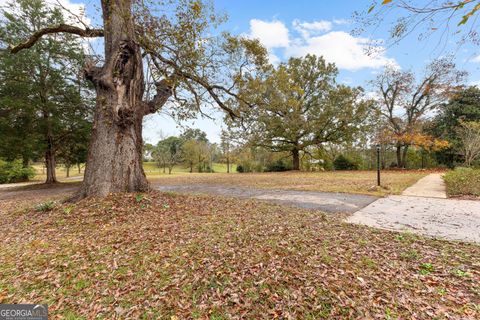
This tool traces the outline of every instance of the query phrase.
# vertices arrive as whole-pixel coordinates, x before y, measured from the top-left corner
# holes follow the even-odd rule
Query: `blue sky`
[[[352,12],[364,10],[370,6],[372,0],[339,1],[323,0],[213,0],[218,11],[228,14],[229,20],[218,29],[236,34],[259,38],[269,50],[272,63],[277,63],[285,60],[292,56],[299,56],[310,53],[324,56],[327,61],[336,63],[340,70],[338,81],[353,86],[362,86],[369,92],[368,83],[386,64],[394,64],[403,69],[411,69],[420,73],[423,67],[434,58],[454,52],[458,68],[469,71],[469,83],[480,83],[480,56],[478,56],[478,47],[467,45],[460,47],[452,40],[448,42],[443,50],[437,48],[438,38],[434,36],[427,40],[419,41],[416,34],[409,36],[398,45],[390,47],[376,56],[369,56],[364,53],[365,44],[368,39],[381,41],[388,38],[389,24],[381,25],[373,32],[365,33],[360,36],[353,36],[349,33],[355,26],[352,20]],[[158,142],[160,130],[165,135],[178,134],[181,130],[173,120],[159,115],[146,118],[144,129],[145,140],[152,143]],[[199,118],[192,123],[187,124],[204,130],[211,141],[218,142],[221,125],[222,113],[211,113],[218,121],[213,121]],[[99,6],[96,0],[83,1],[79,0],[69,0],[74,3],[82,3],[86,6],[88,15],[99,15],[93,6]]]

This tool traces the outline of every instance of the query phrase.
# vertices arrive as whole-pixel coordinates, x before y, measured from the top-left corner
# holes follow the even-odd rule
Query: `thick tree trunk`
[[[397,167],[397,168],[401,168],[402,164],[402,149],[401,145],[397,145],[396,148]]]
[[[300,159],[299,150],[295,148],[291,151],[293,159],[292,164],[292,169],[295,170],[300,170]]]
[[[227,173],[230,173],[230,159],[228,155],[226,161],[227,159]]]
[[[70,174],[70,165],[66,165],[66,177],[69,178]]]
[[[129,114],[115,114],[115,109],[118,105],[119,100],[126,99],[125,103],[131,103],[132,97],[117,97],[123,93],[120,87],[120,92],[97,92],[97,107],[88,157],[81,196],[105,196],[113,192],[123,192],[144,191],[148,189],[148,183],[142,165],[142,117],[136,111]],[[107,107],[102,106],[102,96]]]
[[[166,88],[160,97],[158,93],[150,104],[143,101],[144,87],[144,79],[142,58],[140,48],[135,41],[134,26],[131,11],[131,0],[102,0],[102,7],[104,24],[105,48],[105,63],[103,67],[91,67],[86,69],[86,77],[95,84],[97,96],[94,120],[83,184],[78,198],[93,196],[102,197],[114,192],[123,192],[146,191],[149,187],[142,165],[142,120],[145,115],[156,111],[159,106],[163,105],[171,94],[171,89]]]
[[[56,183],[56,181],[57,183],[55,165],[56,167],[55,159],[55,155],[53,150],[51,138],[49,138],[47,142],[47,149],[45,153],[45,159],[46,173],[47,177],[45,183],[49,184]]]
[[[403,147],[402,158],[402,165],[401,167],[405,169],[407,166],[407,157],[409,146],[407,145]]]

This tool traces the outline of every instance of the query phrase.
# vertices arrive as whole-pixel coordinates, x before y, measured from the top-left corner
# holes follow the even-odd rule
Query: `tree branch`
[[[170,79],[164,79],[155,83],[156,89],[156,93],[153,99],[145,104],[145,109],[144,114],[146,115],[154,113],[158,111],[168,100],[172,96],[173,92],[173,86],[174,80]]]
[[[222,109],[227,112],[232,119],[239,117],[235,112],[225,104],[215,90],[221,91],[235,98],[239,101],[246,103],[241,97],[227,88],[219,85],[212,85],[203,79],[193,74],[184,71],[173,61],[165,58],[159,54],[154,51],[149,49],[144,46],[144,50],[152,57],[152,60],[158,59],[162,63],[172,68],[174,73],[177,77],[187,79],[192,81],[198,84],[204,88],[218,105]]]
[[[49,34],[64,33],[74,34],[83,37],[103,37],[104,33],[103,29],[83,29],[78,27],[65,24],[59,24],[58,26],[50,27],[42,29],[32,34],[28,40],[22,43],[15,46],[10,46],[10,52],[15,54],[24,49],[27,49],[31,47],[42,37]]]

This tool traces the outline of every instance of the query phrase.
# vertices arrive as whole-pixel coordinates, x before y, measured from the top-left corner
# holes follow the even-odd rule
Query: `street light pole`
[[[377,159],[377,186],[380,186],[381,184],[381,180],[380,171],[381,167],[380,162],[380,145],[378,144],[376,145]]]

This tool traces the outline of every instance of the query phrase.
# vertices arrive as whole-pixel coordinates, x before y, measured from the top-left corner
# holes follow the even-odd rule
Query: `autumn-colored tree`
[[[210,157],[209,146],[208,142],[200,140],[195,140],[191,139],[184,142],[182,146],[182,157],[185,163],[189,168],[191,174],[193,171],[195,166],[197,166],[198,173],[204,171],[207,162],[210,163]]]
[[[92,134],[83,184],[77,198],[88,196],[105,196],[112,192],[147,190],[149,186],[142,167],[142,121],[145,115],[157,112],[171,99],[175,99],[179,108],[176,113],[187,116],[205,103],[215,104],[233,116],[234,112],[225,104],[226,98],[243,99],[237,92],[234,84],[247,68],[267,63],[266,51],[257,40],[238,38],[225,34],[219,37],[212,36],[212,29],[225,19],[213,13],[211,5],[200,0],[183,0],[162,2],[163,10],[157,10],[159,5],[146,1],[122,0],[101,0],[102,27],[92,28],[87,25],[79,26],[62,23],[43,26],[31,34],[24,42],[10,44],[10,52],[16,53],[33,47],[40,39],[62,33],[74,34],[80,37],[104,37],[104,62],[100,65],[94,59],[85,65],[84,72],[87,79],[96,87],[96,107]],[[146,60],[156,90],[155,94],[146,93],[144,66]]]
[[[429,135],[418,132],[414,132],[406,133],[399,135],[391,131],[383,131],[380,136],[381,136],[380,142],[386,144],[391,144],[395,146],[400,144],[402,145],[415,146],[428,151],[438,151],[448,147],[450,143],[446,140],[439,139]]]
[[[458,88],[465,76],[465,72],[458,71],[453,63],[446,59],[440,59],[434,61],[427,66],[423,76],[417,80],[415,74],[410,71],[402,71],[390,66],[386,67],[384,71],[375,78],[371,83],[377,94],[377,102],[376,107],[386,126],[386,131],[391,132],[390,136],[394,136],[397,160],[397,167],[406,168],[406,157],[411,138],[417,136],[420,131],[422,122],[442,105]]]

